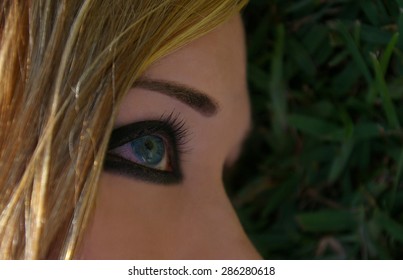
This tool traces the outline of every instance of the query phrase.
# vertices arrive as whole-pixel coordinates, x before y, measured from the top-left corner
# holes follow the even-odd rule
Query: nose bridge
[[[241,225],[234,209],[225,191],[222,182],[220,185],[210,189],[212,190],[200,199],[200,202],[203,207],[199,207],[197,218],[199,222],[199,229],[197,237],[200,244],[210,244],[204,247],[198,252],[204,255],[197,258],[216,259],[259,259],[261,258],[245,233]]]

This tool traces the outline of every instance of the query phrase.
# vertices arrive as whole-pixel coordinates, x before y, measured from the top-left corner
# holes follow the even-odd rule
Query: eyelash
[[[104,169],[107,171],[136,178],[142,180],[160,184],[173,184],[181,182],[183,178],[180,165],[181,157],[186,150],[188,132],[184,120],[180,118],[180,114],[176,114],[172,112],[169,114],[163,114],[159,120],[152,120],[133,123],[116,129],[112,132],[107,153],[104,164]],[[128,158],[113,152],[115,150],[140,138],[147,136],[155,136],[162,139],[166,153],[169,162],[170,170],[163,170],[144,165],[130,160]]]

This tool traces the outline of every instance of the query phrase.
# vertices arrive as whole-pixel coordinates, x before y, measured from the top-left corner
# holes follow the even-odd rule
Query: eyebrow
[[[133,86],[161,93],[176,99],[192,108],[197,111],[204,116],[209,117],[213,116],[217,114],[219,108],[218,103],[206,94],[201,91],[179,83],[170,81],[149,79],[150,78],[141,78]]]

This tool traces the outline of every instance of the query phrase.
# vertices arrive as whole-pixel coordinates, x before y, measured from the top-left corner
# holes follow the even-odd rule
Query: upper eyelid
[[[159,121],[142,121],[123,126],[113,130],[110,140],[108,149],[113,149],[125,144],[135,139],[146,135],[159,134],[164,134],[164,129],[161,128],[164,124]]]
[[[113,130],[111,135],[108,149],[112,149],[124,144],[138,137],[151,134],[159,133],[163,133],[163,135],[168,137],[171,140],[175,140],[175,144],[180,147],[187,143],[188,129],[185,121],[181,118],[180,113],[173,111],[168,114],[164,113],[159,119],[149,120],[145,120],[133,123],[116,128]]]

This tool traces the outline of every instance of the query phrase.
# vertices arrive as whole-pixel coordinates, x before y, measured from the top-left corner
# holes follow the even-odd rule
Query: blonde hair
[[[121,0],[45,0],[41,1],[5,0],[0,5],[0,236],[0,259],[42,259],[51,257],[73,259],[88,220],[94,207],[98,181],[109,138],[120,101],[146,69],[155,61],[209,31],[236,13],[246,4],[247,0],[143,0],[139,1]]]

